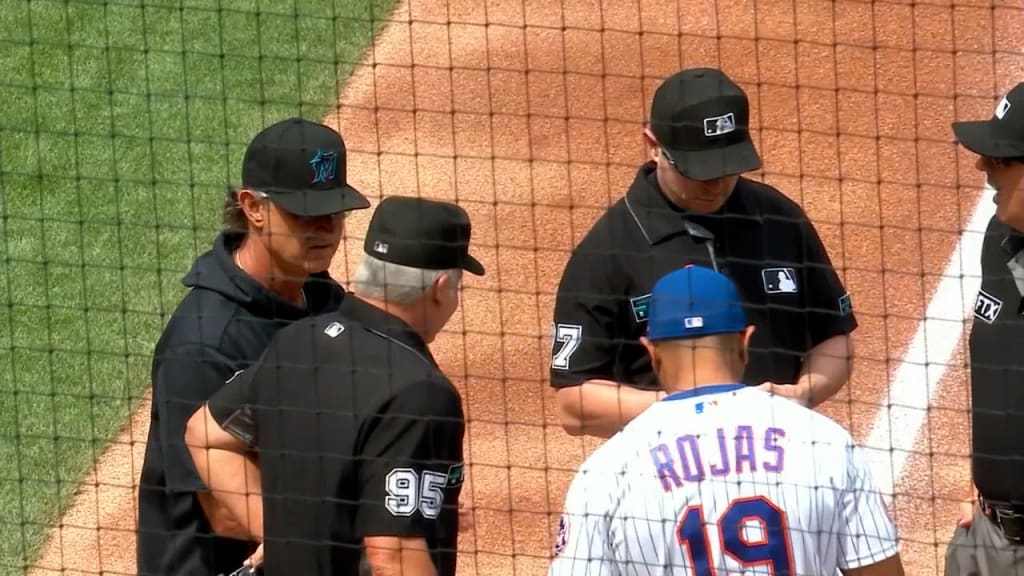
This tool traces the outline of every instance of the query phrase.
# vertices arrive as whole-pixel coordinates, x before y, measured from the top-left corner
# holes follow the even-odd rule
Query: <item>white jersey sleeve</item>
[[[862,449],[852,444],[847,445],[848,461],[847,484],[841,498],[840,509],[838,566],[843,569],[851,569],[875,564],[895,555],[898,551],[897,530],[887,509],[881,493],[876,486]]]
[[[567,493],[563,513],[560,519],[553,557],[547,576],[620,576],[621,571],[613,555],[611,541],[611,508],[613,496],[618,484],[614,474],[584,466],[576,474]]]

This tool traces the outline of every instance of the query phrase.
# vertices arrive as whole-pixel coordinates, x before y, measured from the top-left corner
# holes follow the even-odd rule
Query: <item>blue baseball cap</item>
[[[648,314],[647,338],[651,341],[701,337],[714,334],[744,332],[747,326],[742,300],[734,283],[726,276],[709,268],[690,265],[665,275],[656,282],[652,291]]]

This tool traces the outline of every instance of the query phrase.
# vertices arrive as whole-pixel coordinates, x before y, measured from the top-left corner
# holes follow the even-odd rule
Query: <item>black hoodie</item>
[[[236,266],[231,255],[244,237],[239,233],[221,233],[209,251],[198,257],[182,282],[191,289],[175,310],[156,346],[152,369],[153,397],[150,428],[140,482],[137,551],[138,575],[143,576],[193,575],[212,576],[232,573],[255,548],[251,543],[215,536],[195,493],[206,488],[198,476],[184,442],[184,428],[192,413],[235,373],[257,360],[277,330],[297,319],[338,309],[346,291],[325,272],[311,276],[303,288],[309,309],[301,309],[262,286]]]

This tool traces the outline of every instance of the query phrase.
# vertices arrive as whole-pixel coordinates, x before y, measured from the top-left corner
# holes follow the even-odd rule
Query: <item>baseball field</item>
[[[967,495],[969,439],[964,339],[978,281],[977,250],[992,204],[971,156],[954,145],[950,121],[990,116],[999,94],[1024,77],[1024,2],[977,0],[890,1],[834,0],[405,0],[145,0],[0,0],[0,303],[0,565],[6,573],[133,574],[135,495],[148,423],[148,372],[153,343],[182,292],[180,277],[215,234],[223,186],[236,181],[244,144],[259,128],[290,114],[319,118],[339,129],[351,148],[350,179],[376,201],[382,195],[417,195],[457,200],[474,218],[475,250],[489,271],[485,278],[468,277],[463,306],[433,350],[464,396],[468,419],[466,497],[475,526],[461,538],[461,574],[540,575],[546,568],[561,501],[574,469],[598,443],[566,436],[556,422],[546,381],[552,296],[569,251],[604,208],[623,193],[643,155],[640,131],[654,86],[680,66],[720,66],[748,90],[764,170],[751,176],[777,185],[809,211],[853,297],[860,324],[853,381],[823,409],[871,447],[875,472],[892,499],[909,575],[939,575],[958,500]],[[345,247],[334,263],[335,278],[346,282],[357,261],[369,212],[350,218]]]

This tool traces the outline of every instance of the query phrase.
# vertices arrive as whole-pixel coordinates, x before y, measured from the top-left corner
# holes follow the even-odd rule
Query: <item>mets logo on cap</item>
[[[337,170],[338,160],[338,151],[327,151],[318,149],[316,153],[309,162],[313,170],[313,175],[312,184],[331,182],[335,179]]]

